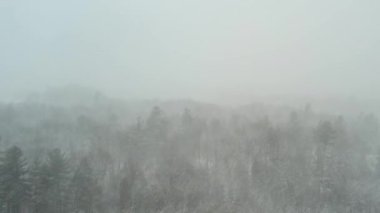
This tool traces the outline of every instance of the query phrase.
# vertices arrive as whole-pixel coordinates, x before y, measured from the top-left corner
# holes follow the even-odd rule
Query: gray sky
[[[278,94],[297,95],[345,95],[380,99],[380,49],[380,2],[376,0],[292,0],[285,1],[273,0],[63,0],[0,0],[0,98],[4,99],[29,91],[70,84],[76,84],[101,90],[110,95],[131,98],[190,98],[204,100],[213,100],[235,98],[242,99],[256,95]]]

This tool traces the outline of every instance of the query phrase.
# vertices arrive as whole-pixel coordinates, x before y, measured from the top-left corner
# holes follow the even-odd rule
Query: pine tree
[[[74,207],[76,211],[82,211],[85,213],[94,213],[96,205],[99,201],[100,189],[93,174],[93,171],[86,157],[80,163],[74,175],[72,182],[73,193],[74,199]]]
[[[317,181],[318,190],[319,198],[319,207],[320,209],[324,208],[327,204],[329,200],[331,194],[332,182],[331,178],[332,168],[334,168],[332,157],[332,145],[334,141],[335,137],[335,131],[331,123],[327,121],[319,123],[316,129],[315,134],[317,144],[316,155],[316,169],[315,169]]]
[[[149,134],[156,139],[162,140],[166,139],[167,129],[167,121],[162,110],[157,106],[155,106],[152,110],[149,117],[148,118],[146,123],[146,127],[147,129]]]
[[[49,171],[47,165],[42,163],[40,159],[36,159],[33,163],[30,170],[31,194],[32,208],[32,212],[35,213],[43,213],[48,212],[48,201],[49,197],[47,196],[49,188]]]
[[[48,153],[48,161],[47,166],[49,178],[49,189],[48,196],[50,197],[49,202],[49,211],[51,212],[62,213],[67,212],[67,206],[65,203],[68,194],[67,189],[68,172],[68,167],[67,162],[63,154],[60,149],[55,149]]]
[[[32,196],[33,211],[37,213],[50,213],[48,212],[61,213],[68,212],[68,198],[69,194],[68,187],[68,167],[67,162],[62,152],[58,149],[54,149],[48,153],[47,162],[41,162],[39,159],[35,161],[31,168],[31,188]]]
[[[186,108],[183,113],[182,116],[182,124],[183,128],[190,128],[193,123],[193,117],[190,110],[187,108]]]
[[[1,208],[5,210],[6,213],[20,213],[22,208],[26,203],[29,195],[29,186],[27,180],[27,175],[26,162],[23,158],[23,154],[21,148],[14,146],[5,151],[5,156],[1,159],[0,170],[0,199],[2,204]]]

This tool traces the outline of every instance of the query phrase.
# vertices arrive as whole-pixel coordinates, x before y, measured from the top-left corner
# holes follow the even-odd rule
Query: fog
[[[325,213],[380,213],[380,61],[380,24],[380,2],[373,0],[354,1],[350,0],[320,1],[302,0],[87,0],[0,0],[0,213]]]
[[[254,96],[280,95],[297,96],[353,96],[357,98],[379,98],[379,59],[378,61],[380,28],[378,24],[380,3],[372,0],[356,1],[339,0],[335,1],[282,1],[268,0],[264,1],[192,0],[177,1],[173,0],[152,1],[142,0],[100,0],[60,1],[38,0],[34,1],[24,0],[13,1],[3,0],[0,4],[0,85],[1,97],[8,98],[18,97],[30,91],[42,91],[47,88],[71,84],[84,86],[100,90],[112,96],[126,98],[187,98],[204,101],[249,103]]]

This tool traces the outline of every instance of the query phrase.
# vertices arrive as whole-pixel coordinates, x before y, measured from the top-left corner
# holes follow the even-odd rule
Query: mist
[[[0,70],[1,97],[8,98],[24,95],[30,91],[42,91],[50,87],[77,85],[93,88],[114,96],[124,98],[163,98],[167,99],[184,98],[202,100],[247,103],[255,96],[279,95],[298,96],[337,96],[363,98],[379,98],[378,73],[379,38],[380,28],[376,20],[380,18],[377,12],[380,6],[377,1],[296,1],[224,1],[209,0],[178,1],[170,0],[158,1],[116,0],[76,1],[70,0],[62,2],[42,0],[33,1],[22,0],[18,1],[1,1]]]
[[[380,71],[380,24],[380,2],[373,0],[354,1],[350,0],[320,1],[302,0],[149,0],[0,0],[0,213],[325,213],[380,213]]]

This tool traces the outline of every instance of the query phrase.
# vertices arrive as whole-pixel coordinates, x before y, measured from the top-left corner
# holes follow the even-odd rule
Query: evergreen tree
[[[37,213],[52,212],[59,213],[63,213],[68,211],[68,191],[67,187],[68,173],[68,166],[66,160],[63,155],[59,149],[55,149],[48,153],[48,157],[47,162],[43,163],[39,160],[35,161],[31,168],[32,198],[32,203],[33,211]]]
[[[58,149],[55,149],[48,153],[48,161],[47,166],[49,178],[49,189],[48,196],[50,197],[49,202],[49,212],[63,213],[67,211],[67,206],[65,202],[67,199],[67,192],[68,194],[67,187],[68,172],[68,167],[67,162],[62,152]]]
[[[151,136],[157,139],[161,139],[162,140],[166,138],[167,128],[167,121],[165,118],[164,114],[161,109],[157,106],[155,106],[152,110],[147,120],[146,125],[148,131]]]
[[[187,108],[186,108],[183,113],[182,116],[182,124],[184,128],[188,128],[192,126],[191,125],[193,124],[193,117],[190,110]]]
[[[1,159],[0,170],[0,192],[1,208],[7,213],[20,213],[24,204],[26,204],[29,193],[29,188],[27,180],[27,175],[26,162],[23,158],[23,154],[21,148],[14,146],[5,151],[5,156]]]
[[[32,165],[30,170],[30,174],[31,178],[30,177],[31,187],[31,201],[32,207],[31,205],[32,211],[34,213],[43,213],[48,212],[48,201],[49,197],[47,195],[49,187],[49,171],[47,165],[42,163],[40,159],[36,159]]]
[[[316,129],[315,134],[317,144],[316,155],[316,162],[315,177],[317,181],[319,205],[320,210],[326,207],[330,200],[331,202],[332,180],[331,181],[334,165],[333,158],[333,147],[332,145],[336,135],[333,127],[330,121],[320,122]]]
[[[91,213],[95,212],[96,206],[99,202],[100,188],[97,183],[93,175],[93,170],[88,162],[87,158],[81,159],[81,161],[74,175],[72,182],[73,193],[74,203],[74,208],[75,212]]]

